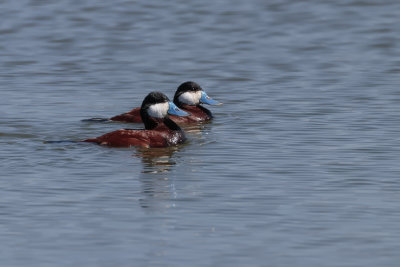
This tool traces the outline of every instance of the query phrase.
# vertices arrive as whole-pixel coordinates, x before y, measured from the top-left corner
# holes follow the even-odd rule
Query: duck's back
[[[119,115],[113,116],[115,117],[110,118],[110,120],[115,121],[127,122],[136,123],[141,123],[142,121],[140,114],[140,107],[137,107],[128,112]]]

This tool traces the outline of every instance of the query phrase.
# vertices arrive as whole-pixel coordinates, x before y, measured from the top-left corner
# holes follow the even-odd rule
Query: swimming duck
[[[217,105],[221,104],[221,103],[209,97],[203,89],[197,83],[190,81],[181,84],[177,89],[173,99],[174,104],[184,111],[188,112],[189,116],[183,116],[185,117],[173,115],[169,117],[176,123],[188,123],[205,121],[210,120],[213,118],[211,111],[201,105],[202,104]],[[131,111],[110,118],[110,120],[114,121],[131,122],[138,123],[142,122],[140,114],[140,107],[132,109]]]
[[[129,147],[133,146],[148,147],[165,147],[179,144],[184,142],[186,138],[182,129],[173,121],[169,118],[168,114],[176,116],[186,116],[189,114],[181,110],[172,102],[168,98],[167,96],[160,92],[150,92],[144,99],[140,108],[140,116],[145,126],[145,129],[122,129],[111,132],[98,137],[82,140],[84,142],[93,142],[102,145],[121,147]]]

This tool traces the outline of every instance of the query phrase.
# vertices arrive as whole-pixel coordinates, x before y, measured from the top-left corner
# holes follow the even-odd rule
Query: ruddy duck
[[[178,87],[176,92],[174,96],[174,104],[184,111],[188,112],[190,114],[184,117],[172,115],[170,117],[174,122],[179,123],[188,123],[205,121],[209,120],[213,118],[211,111],[201,105],[202,104],[217,105],[221,104],[221,103],[209,97],[206,93],[198,84],[194,82],[190,81],[183,83]],[[140,114],[140,107],[132,109],[131,111],[110,118],[110,120],[114,121],[131,122],[138,123],[142,122]]]
[[[179,116],[186,116],[189,114],[181,110],[162,93],[158,92],[151,92],[144,99],[140,109],[140,116],[145,126],[145,129],[122,129],[111,132],[98,137],[82,140],[84,142],[93,142],[102,145],[121,147],[139,146],[142,147],[165,147],[179,144],[184,142],[186,138],[182,129],[173,121],[168,116],[168,114]]]

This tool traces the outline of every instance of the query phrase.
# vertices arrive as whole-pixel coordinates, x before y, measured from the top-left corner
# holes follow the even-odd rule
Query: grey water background
[[[38,1],[20,0],[0,2],[0,258],[2,266],[398,266],[400,259],[400,128],[399,124],[400,108],[400,2],[387,0],[295,1],[284,0],[264,1],[208,1]],[[187,127],[188,144],[168,149],[122,149],[70,142],[50,143],[46,141],[76,140],[96,136],[119,128],[141,128],[140,124],[82,122],[90,117],[108,117],[125,112],[140,104],[144,96],[152,90],[160,90],[172,97],[177,86],[188,79],[198,82],[210,96],[225,104],[218,107],[210,107],[216,117],[211,123]]]

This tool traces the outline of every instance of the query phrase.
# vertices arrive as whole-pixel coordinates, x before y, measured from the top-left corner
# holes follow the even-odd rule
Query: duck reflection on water
[[[147,209],[167,209],[175,206],[174,200],[177,198],[177,193],[175,187],[175,182],[170,177],[169,173],[176,164],[173,154],[178,151],[181,146],[170,146],[172,147],[158,148],[137,148],[133,156],[141,159],[143,168],[139,177],[141,184],[141,196],[139,200],[140,206]]]
[[[172,147],[158,148],[143,148],[141,147],[136,149],[133,155],[135,157],[140,158],[143,164],[143,168],[142,173],[164,173],[169,171],[173,165],[177,163],[172,159],[172,155],[180,148],[176,146],[170,146]]]

